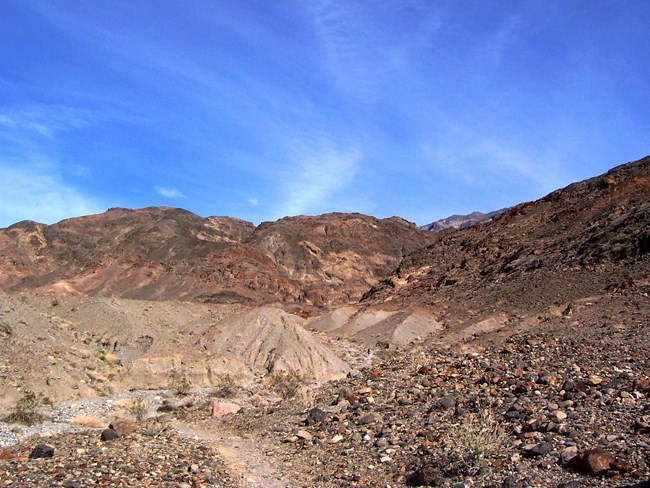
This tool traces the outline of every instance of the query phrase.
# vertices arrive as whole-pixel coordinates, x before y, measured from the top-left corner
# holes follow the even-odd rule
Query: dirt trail
[[[299,473],[287,473],[286,466],[281,466],[273,463],[273,457],[268,455],[269,449],[268,442],[260,436],[251,435],[247,436],[240,436],[219,432],[218,427],[209,427],[202,423],[186,423],[176,422],[171,425],[181,435],[208,443],[211,447],[215,448],[232,474],[240,478],[241,488],[289,488],[303,485],[298,482]]]

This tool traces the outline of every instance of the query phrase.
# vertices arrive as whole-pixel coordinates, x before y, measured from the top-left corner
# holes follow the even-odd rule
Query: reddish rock
[[[633,387],[634,385],[634,389],[640,392],[646,392],[646,393],[650,392],[650,379],[648,378],[639,378],[635,380],[634,379]]]
[[[610,453],[600,448],[595,448],[583,452],[572,458],[569,464],[570,467],[586,475],[593,476],[598,476],[604,474],[611,467],[615,460],[615,457]]]
[[[123,419],[116,419],[109,424],[109,429],[113,429],[117,432],[119,436],[123,436],[132,434],[137,430],[137,426],[135,422],[129,420]]]
[[[633,465],[627,461],[619,458],[616,458],[612,464],[611,464],[610,468],[623,474],[631,474],[636,471]]]
[[[217,418],[223,417],[223,416],[235,414],[241,410],[240,406],[236,404],[228,402],[216,402],[212,404],[211,413],[212,417]]]
[[[536,383],[528,381],[527,382],[523,382],[516,388],[515,393],[522,393],[529,392],[534,390],[536,386]]]
[[[369,379],[374,379],[380,376],[381,374],[381,370],[379,369],[375,369],[369,373],[368,378]]]
[[[1,451],[0,452],[0,460],[5,460],[12,459],[16,456],[15,455],[12,451],[5,449]]]

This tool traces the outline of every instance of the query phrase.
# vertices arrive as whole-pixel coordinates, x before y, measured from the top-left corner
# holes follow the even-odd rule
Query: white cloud
[[[42,160],[20,165],[13,161],[4,159],[0,161],[0,171],[2,175],[0,182],[0,227],[5,227],[22,220],[32,220],[43,223],[50,224],[66,218],[97,213],[107,209],[95,199],[84,194],[75,188],[65,183],[51,162]]]
[[[248,204],[252,207],[258,207],[259,205],[259,201],[257,197],[251,197],[247,199]]]
[[[333,147],[329,141],[320,141],[309,145],[302,143],[295,145],[291,152],[291,166],[284,176],[281,191],[284,198],[274,213],[279,217],[311,213],[319,213],[323,211],[331,211],[335,206],[333,202],[336,194],[349,186],[356,175],[361,158],[361,151],[355,148],[343,150]]]
[[[186,198],[186,196],[180,191],[176,189],[172,189],[159,186],[155,186],[154,188],[157,193],[167,198],[173,199],[177,199]]]

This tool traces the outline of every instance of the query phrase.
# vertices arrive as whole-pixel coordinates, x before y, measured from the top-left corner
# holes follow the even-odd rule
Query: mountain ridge
[[[497,217],[508,208],[504,208],[486,213],[475,211],[469,214],[456,214],[419,227],[422,230],[434,232],[439,232],[448,229],[459,229],[480,223],[489,221]]]
[[[396,265],[403,256],[428,242],[429,236],[411,223],[397,217],[381,219],[360,214],[331,213],[318,216],[295,216],[254,226],[250,222],[228,217],[201,217],[186,210],[167,207],[148,207],[137,210],[114,208],[100,214],[67,219],[50,226],[24,220],[0,231],[0,288],[10,293],[71,294],[150,299],[184,299],[216,302],[265,303],[277,302],[319,307],[335,303],[352,303]]]

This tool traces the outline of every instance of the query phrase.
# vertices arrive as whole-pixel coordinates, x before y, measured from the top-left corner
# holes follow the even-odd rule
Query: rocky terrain
[[[488,319],[495,326],[524,316],[533,320],[540,313],[558,308],[570,308],[573,301],[612,292],[618,289],[646,286],[650,272],[650,157],[615,168],[606,174],[556,191],[538,201],[519,205],[508,210],[494,220],[454,232],[437,234],[433,243],[407,256],[392,275],[365,295],[364,303],[383,309],[401,309],[409,305],[424,306],[435,311],[439,319],[450,329],[465,328]]]
[[[526,488],[649,487],[650,474],[650,157],[557,191],[540,200],[514,207],[488,222],[435,234],[422,232],[400,219],[379,220],[352,214],[289,218],[255,227],[232,219],[204,219],[172,209],[116,210],[92,217],[87,246],[66,245],[84,235],[82,218],[65,221],[52,229],[32,223],[15,224],[2,233],[2,287],[10,293],[0,295],[0,378],[5,412],[15,419],[20,402],[50,419],[31,428],[0,421],[0,486],[61,486],[272,487],[414,486]],[[215,263],[214,273],[236,269],[229,288],[199,286],[195,276],[207,262]],[[52,405],[26,405],[24,400],[31,391],[58,401]],[[143,256],[147,270],[157,261],[163,267],[148,277],[134,263]],[[59,233],[77,225],[68,242]],[[95,224],[115,219],[102,233]]]

